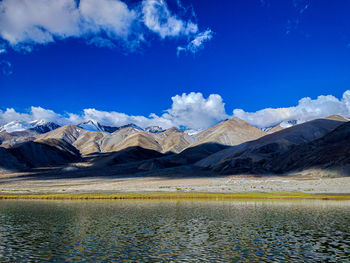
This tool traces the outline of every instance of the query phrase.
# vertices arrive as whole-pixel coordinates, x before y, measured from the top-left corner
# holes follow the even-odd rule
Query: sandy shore
[[[0,193],[36,193],[40,194],[47,193],[136,193],[159,192],[187,192],[210,193],[241,193],[262,192],[266,193],[277,192],[298,192],[328,194],[350,194],[350,177],[341,177],[333,178],[321,176],[318,171],[309,171],[301,173],[285,176],[269,176],[259,177],[243,175],[239,176],[211,177],[147,177],[100,177],[63,178],[61,179],[46,177],[31,177],[26,174],[2,174],[0,177]]]

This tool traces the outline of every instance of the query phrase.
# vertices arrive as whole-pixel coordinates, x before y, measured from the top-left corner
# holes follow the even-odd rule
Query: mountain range
[[[331,116],[299,124],[295,120],[264,129],[257,128],[238,118],[232,118],[221,122],[203,131],[195,133],[177,128],[164,129],[156,126],[143,129],[133,124],[118,127],[106,126],[92,120],[76,125],[70,125],[60,126],[54,123],[42,121],[26,122],[22,121],[9,123],[0,127],[0,170],[9,172],[20,171],[33,171],[47,167],[56,171],[69,171],[75,174],[85,174],[92,170],[97,174],[105,175],[122,174],[164,174],[169,175],[173,173],[218,175],[223,174],[281,174],[316,167],[324,169],[345,169],[350,163],[350,145],[348,141],[350,134],[350,122],[342,116]],[[75,166],[74,172],[65,168]]]

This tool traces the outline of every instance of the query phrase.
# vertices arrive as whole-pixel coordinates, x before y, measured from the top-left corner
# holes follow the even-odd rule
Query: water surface
[[[349,262],[350,250],[350,202],[314,201],[280,202],[272,201],[259,202],[223,201],[115,201],[0,201],[0,262],[151,262],[227,262],[238,261],[242,262],[261,261],[269,262],[302,261],[317,262],[321,261],[336,262]]]

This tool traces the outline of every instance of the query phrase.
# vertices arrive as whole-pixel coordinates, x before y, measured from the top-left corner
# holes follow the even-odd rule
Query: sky
[[[222,120],[235,116],[241,118],[258,127],[272,126],[282,121],[296,119],[300,122],[333,114],[350,115],[350,0],[237,0],[233,1],[157,0],[124,1],[116,0],[0,0],[0,125],[10,121],[42,119],[59,122],[60,124],[77,123],[89,119],[94,119],[106,125],[122,125],[133,122],[141,126],[157,125],[166,128],[175,126],[198,130],[204,129]]]

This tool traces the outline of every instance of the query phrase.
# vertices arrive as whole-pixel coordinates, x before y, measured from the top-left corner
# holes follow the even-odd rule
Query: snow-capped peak
[[[186,130],[185,132],[190,136],[194,136],[200,132],[202,131],[200,130]]]
[[[8,132],[23,131],[28,129],[32,127],[33,126],[29,123],[31,122],[21,121],[12,121],[0,127],[0,132]]]
[[[95,131],[99,132],[103,130],[100,129],[100,126],[98,122],[92,120],[88,120],[88,121],[78,124],[77,126],[85,130],[91,131]]]
[[[287,121],[282,121],[280,124],[281,127],[284,128],[288,128],[293,126],[299,123],[297,120],[289,120]]]
[[[125,125],[117,127],[111,126],[103,125],[94,120],[88,120],[88,121],[78,124],[77,126],[85,130],[91,131],[102,132],[112,133],[120,129],[129,127],[135,129],[143,130],[143,129],[136,125],[132,123]]]
[[[287,120],[283,121],[275,125],[274,125],[267,127],[260,128],[261,130],[265,132],[269,132],[272,129],[278,126],[279,126],[284,129],[287,128],[288,128],[301,123],[300,121],[296,120]]]
[[[0,132],[7,132],[9,133],[18,131],[31,130],[35,131],[39,133],[45,133],[60,127],[60,126],[55,123],[51,122],[48,122],[44,120],[35,120],[30,122],[26,121],[13,121],[6,124],[2,126],[0,126]]]
[[[151,126],[144,129],[144,130],[151,133],[159,133],[164,131],[164,129],[158,126]]]
[[[33,120],[35,121],[31,121],[30,123],[32,126],[45,125],[49,123],[50,122],[48,122],[44,120]]]

